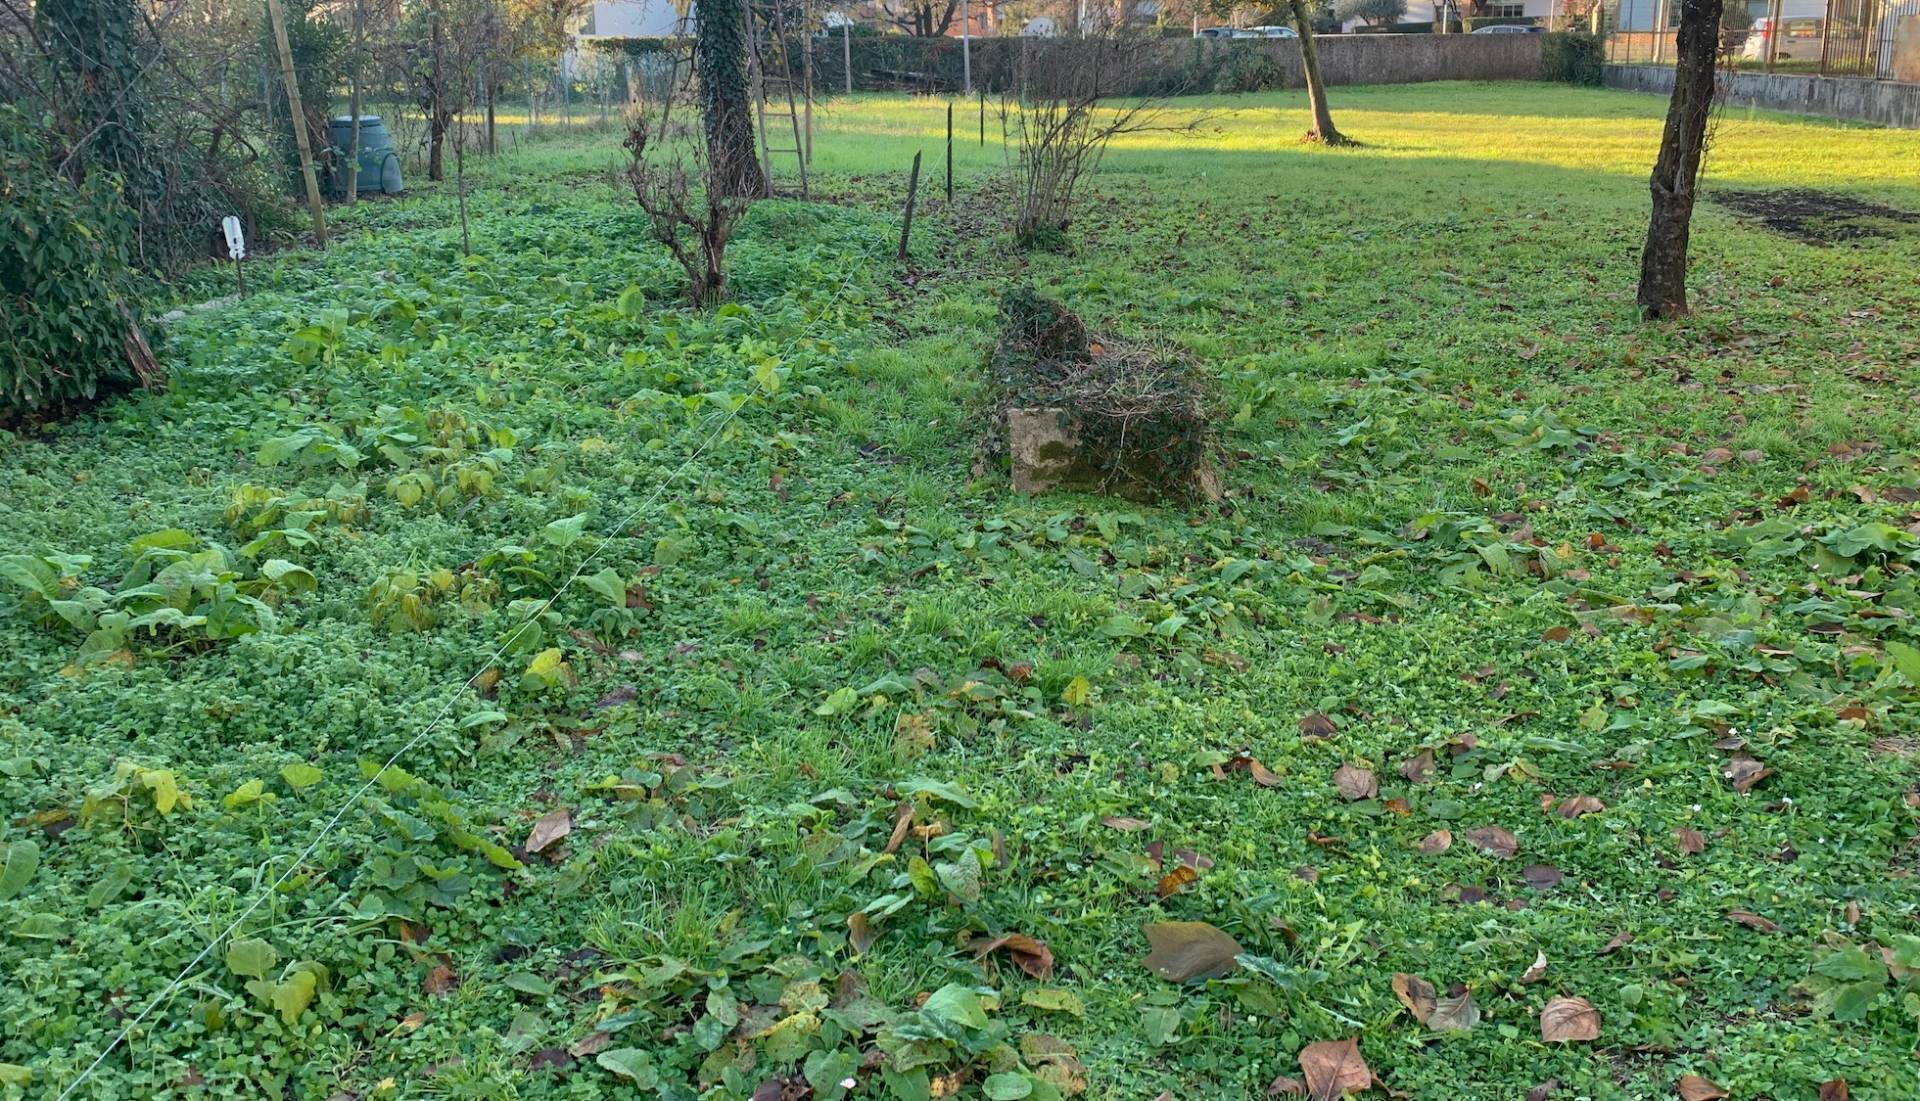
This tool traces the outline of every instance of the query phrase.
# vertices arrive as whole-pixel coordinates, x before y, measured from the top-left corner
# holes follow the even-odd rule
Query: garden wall
[[[1736,72],[1719,74],[1720,94],[1726,102],[1736,105],[1873,123],[1892,127],[1920,129],[1920,84],[1899,83],[1855,77],[1828,77],[1796,74]],[[1606,64],[1603,79],[1608,87],[1670,96],[1675,72],[1671,66]]]
[[[1445,80],[1540,80],[1543,35],[1486,35],[1370,34],[1316,36],[1322,70],[1329,85],[1403,83]],[[1298,42],[1289,39],[1214,40],[1178,38],[1145,44],[1150,59],[1133,73],[1123,93],[1148,94],[1253,90],[1257,87],[1302,87],[1303,83]],[[850,47],[855,91],[899,90],[950,91],[962,87],[961,41],[956,38],[911,38],[895,36],[814,39],[816,86],[830,92],[845,88],[843,50]],[[996,94],[1013,86],[1028,66],[1047,64],[1046,55],[1083,48],[1072,39],[982,38],[971,43],[973,84]]]

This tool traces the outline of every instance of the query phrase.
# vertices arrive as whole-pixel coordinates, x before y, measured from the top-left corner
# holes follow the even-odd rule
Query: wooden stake
[[[953,104],[951,99],[947,106],[946,176],[946,198],[948,206],[952,206],[954,195],[953,172]]]
[[[986,90],[983,83],[979,91],[979,144],[984,148],[985,128],[985,106]]]
[[[898,262],[907,262],[909,236],[914,214],[917,195],[917,188],[921,165],[921,153],[917,150],[913,160],[902,228],[897,255]]]
[[[268,7],[288,100],[297,148],[301,161],[306,193],[317,244],[323,249],[328,242],[323,204],[318,184],[285,23],[284,13],[280,0],[268,0]]]
[[[854,92],[853,74],[851,63],[850,36],[850,23],[843,18],[843,63],[845,86],[845,93],[850,95]]]

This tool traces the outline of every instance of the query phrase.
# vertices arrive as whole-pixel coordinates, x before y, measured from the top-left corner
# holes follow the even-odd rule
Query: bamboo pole
[[[285,23],[284,11],[280,0],[268,0],[268,7],[290,110],[297,148],[301,161],[303,178],[317,244],[324,249],[327,243],[327,234],[323,203],[319,189]]]

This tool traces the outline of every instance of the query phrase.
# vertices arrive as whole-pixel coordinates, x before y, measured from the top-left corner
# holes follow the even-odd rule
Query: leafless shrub
[[[1120,92],[1144,67],[1154,64],[1153,39],[1121,28],[1093,36],[1037,46],[1024,69],[1020,96],[1010,107],[1017,138],[1015,171],[1019,205],[1014,220],[1014,237],[1024,247],[1058,248],[1072,221],[1081,181],[1097,169],[1110,143],[1121,135],[1153,130],[1191,130],[1199,121],[1171,124],[1163,123],[1164,96],[1118,98]]]
[[[690,301],[701,308],[715,305],[727,298],[726,248],[748,206],[747,200],[728,194],[718,183],[704,144],[685,123],[676,120],[672,110],[677,93],[663,100],[657,119],[643,102],[628,110],[625,147],[629,155],[624,175],[638,203],[645,212],[653,235],[668,251],[688,276]]]

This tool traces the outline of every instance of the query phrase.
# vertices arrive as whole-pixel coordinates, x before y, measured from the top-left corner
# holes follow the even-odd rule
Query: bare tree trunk
[[[1715,67],[1719,48],[1723,0],[1683,0],[1677,37],[1675,81],[1659,153],[1650,180],[1652,203],[1638,290],[1638,303],[1648,320],[1687,314],[1686,271],[1691,218],[1715,89]]]
[[[1301,52],[1304,77],[1312,119],[1312,126],[1302,140],[1336,146],[1355,144],[1338,131],[1331,118],[1311,27],[1311,21],[1303,0],[1289,0]]]
[[[430,21],[430,62],[431,68],[428,113],[430,147],[429,151],[428,174],[431,181],[442,181],[444,177],[443,149],[450,116],[446,100],[449,79],[441,5],[435,0],[429,3]]]

